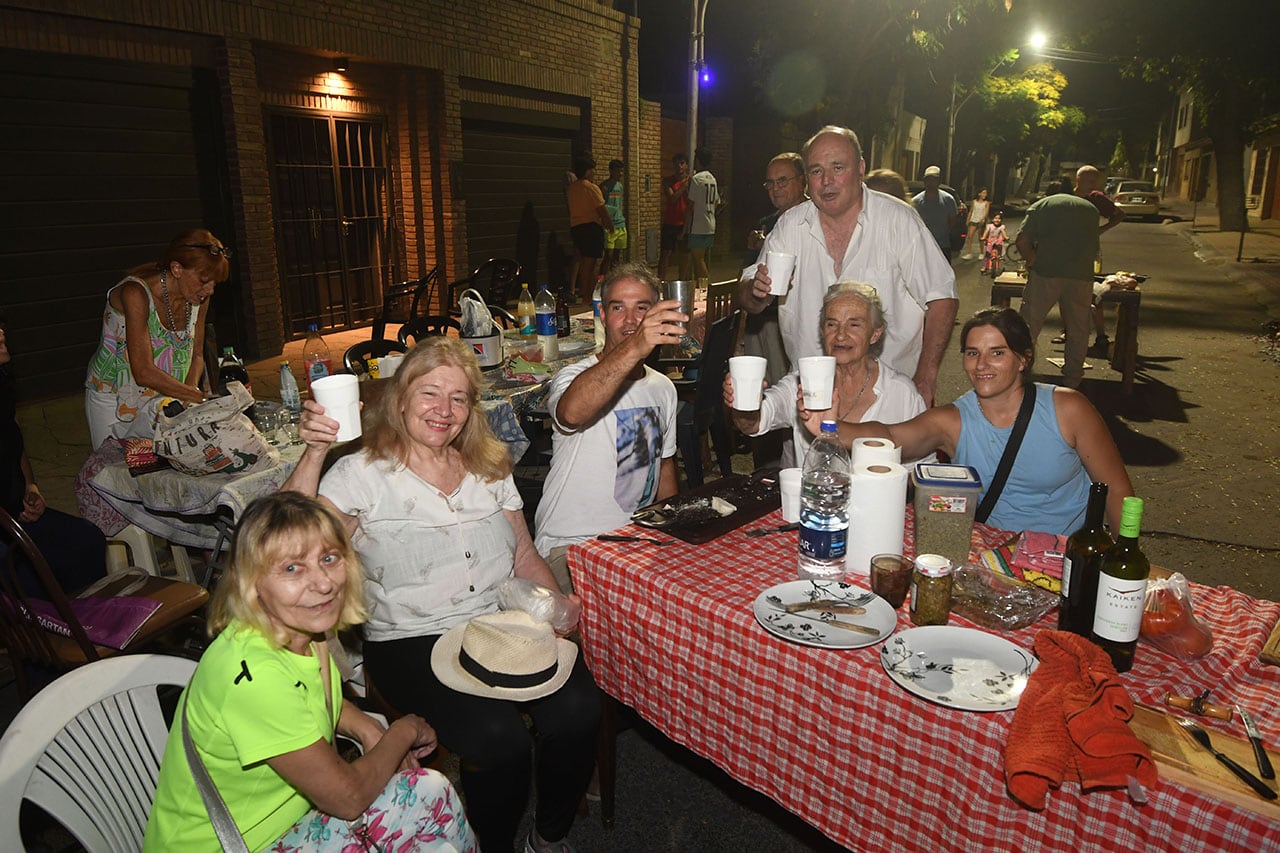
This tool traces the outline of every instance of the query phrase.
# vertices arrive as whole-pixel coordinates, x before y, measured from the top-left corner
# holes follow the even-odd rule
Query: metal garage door
[[[563,250],[572,255],[564,190],[564,174],[571,166],[575,130],[509,124],[504,126],[482,121],[466,121],[464,116],[462,188],[466,204],[467,258],[470,269],[491,257],[510,257],[529,267],[529,257],[536,258],[536,275],[526,269],[526,277],[530,284],[547,281],[547,238],[553,232]],[[527,219],[526,205],[530,205],[535,224]]]
[[[0,51],[0,109],[5,117],[5,132],[0,135],[0,179],[6,189],[0,199],[0,312],[7,316],[21,392],[26,399],[69,393],[82,386],[86,367],[99,338],[106,291],[131,267],[158,257],[173,235],[186,228],[206,225],[227,242],[233,240],[219,149],[222,136],[215,79],[211,70],[131,63],[19,51]],[[232,344],[239,338],[234,279],[219,286],[214,305],[221,339]]]

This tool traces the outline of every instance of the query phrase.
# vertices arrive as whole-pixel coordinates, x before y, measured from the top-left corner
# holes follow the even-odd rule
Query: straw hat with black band
[[[442,684],[463,693],[491,698],[526,701],[552,694],[567,681],[577,656],[577,646],[568,640],[558,639],[548,623],[535,621],[526,612],[513,610],[478,616],[449,630],[436,643],[432,651],[431,662],[433,671]]]

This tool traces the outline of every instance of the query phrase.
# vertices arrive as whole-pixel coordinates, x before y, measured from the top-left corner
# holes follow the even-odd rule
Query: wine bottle
[[[1149,561],[1139,547],[1138,540],[1143,510],[1143,501],[1135,497],[1125,497],[1118,539],[1104,554],[1100,570],[1091,638],[1110,655],[1117,672],[1128,672],[1132,666],[1144,608],[1146,584],[1150,569]]]
[[[1108,487],[1106,483],[1091,483],[1084,524],[1069,537],[1064,556],[1058,629],[1087,637],[1091,636],[1101,562],[1105,551],[1114,543],[1104,524]]]

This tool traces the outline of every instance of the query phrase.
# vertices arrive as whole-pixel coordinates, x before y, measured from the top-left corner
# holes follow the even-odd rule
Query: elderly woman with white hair
[[[868,420],[895,424],[911,419],[926,409],[925,402],[910,379],[877,360],[882,349],[887,325],[876,288],[863,282],[844,281],[832,285],[825,295],[818,329],[824,352],[837,360],[831,409],[819,411],[806,410],[800,398],[798,370],[794,370],[766,389],[758,413],[733,410],[733,388],[729,378],[725,381],[724,399],[736,427],[747,435],[757,435],[786,426],[792,427],[796,444],[796,459],[801,460],[824,418],[856,424]]]

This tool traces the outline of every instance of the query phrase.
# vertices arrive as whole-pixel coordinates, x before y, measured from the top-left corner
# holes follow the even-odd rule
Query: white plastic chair
[[[150,653],[105,659],[82,666],[54,681],[28,702],[0,739],[0,851],[25,851],[18,827],[22,800],[31,800],[67,828],[89,853],[135,853],[141,846],[168,733],[155,689],[160,685],[186,686],[197,664],[192,660]]]

